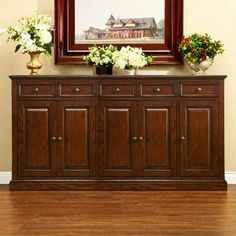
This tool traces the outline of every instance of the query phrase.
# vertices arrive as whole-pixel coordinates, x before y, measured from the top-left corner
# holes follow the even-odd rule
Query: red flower
[[[189,42],[189,38],[185,38],[184,40],[187,44]]]
[[[205,50],[201,50],[199,51],[201,55],[202,53],[204,55],[205,54]]]

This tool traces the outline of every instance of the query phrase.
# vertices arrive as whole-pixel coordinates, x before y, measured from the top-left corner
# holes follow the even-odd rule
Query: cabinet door
[[[99,147],[99,160],[100,164],[99,168],[100,170],[99,172],[101,176],[132,176],[136,175],[137,170],[136,165],[136,142],[131,139],[136,135],[137,126],[136,128],[137,121],[136,106],[136,102],[126,102],[108,101],[106,102],[101,102],[99,110],[99,138],[100,142]]]
[[[207,177],[216,176],[218,171],[218,127],[218,104],[217,100],[208,100],[206,101],[185,101],[181,102],[180,109],[180,162],[181,176],[203,176]]]
[[[139,176],[176,176],[176,101],[166,101],[157,101],[153,102],[149,101],[145,102],[139,102],[138,110],[139,112],[138,135],[138,152],[139,172]]]
[[[96,144],[95,143],[95,102],[92,100],[83,100],[79,101],[58,102],[58,141],[57,143],[58,147],[57,151],[58,165],[58,175],[63,176],[90,176],[94,175],[94,165]]]
[[[26,101],[24,102],[19,102],[18,111],[18,118],[17,127],[18,133],[17,140],[17,144],[18,172],[18,176],[31,176],[40,177],[51,176],[55,175],[55,142],[51,137],[55,136],[56,130],[56,122],[53,116],[54,116],[55,102],[39,101]]]

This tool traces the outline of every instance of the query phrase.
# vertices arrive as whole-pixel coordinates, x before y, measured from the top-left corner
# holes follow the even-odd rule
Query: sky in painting
[[[116,18],[118,17],[123,18],[131,18],[150,17],[154,17],[157,23],[162,19],[164,19],[165,0],[75,0],[75,31],[76,35],[81,34],[91,26],[96,28],[105,29],[105,24],[107,20],[111,14]]]

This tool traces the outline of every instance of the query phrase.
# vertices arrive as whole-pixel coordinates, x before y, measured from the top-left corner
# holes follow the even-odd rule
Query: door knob
[[[58,137],[57,140],[58,141],[62,141],[64,139],[62,137]]]
[[[133,141],[137,141],[139,139],[137,137],[133,137],[132,140]]]
[[[57,140],[56,137],[51,137],[51,141],[55,142]]]
[[[145,139],[143,137],[139,137],[138,140],[139,141],[143,141]]]

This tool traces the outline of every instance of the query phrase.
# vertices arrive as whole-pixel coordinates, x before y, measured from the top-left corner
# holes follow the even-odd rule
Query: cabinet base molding
[[[42,180],[33,180],[29,181],[21,180],[12,180],[10,183],[10,190],[17,190],[22,191],[33,190],[38,191],[71,190],[93,190],[104,191],[108,190],[119,191],[136,190],[149,191],[168,190],[172,191],[179,190],[216,190],[227,190],[227,185],[226,181],[222,180],[188,180],[190,181],[182,180],[169,180],[171,181],[163,180],[142,180],[138,181],[126,180],[73,180],[75,181],[67,180],[52,180],[48,181]]]

